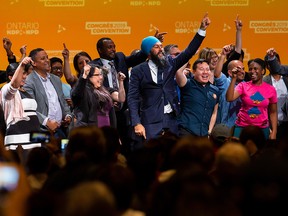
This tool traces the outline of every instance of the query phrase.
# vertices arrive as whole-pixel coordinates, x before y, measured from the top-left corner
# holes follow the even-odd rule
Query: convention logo
[[[200,22],[198,21],[176,21],[174,25],[175,25],[175,33],[178,34],[185,34],[196,33],[198,31],[200,24]]]
[[[283,20],[285,21],[250,21],[249,26],[249,28],[254,28],[254,32],[259,34],[263,34],[280,33],[288,33],[288,20]]]
[[[106,34],[120,35],[131,34],[131,27],[127,25],[127,22],[86,22],[85,27],[86,30],[90,30],[91,34],[91,35]]]
[[[130,6],[137,6],[135,7],[140,6],[159,6],[161,5],[161,1],[157,0],[159,1],[148,0],[144,1],[146,0],[139,1],[135,0],[131,0],[130,2]]]
[[[84,7],[85,5],[85,0],[39,0],[39,2],[44,2],[44,7]]]
[[[211,6],[248,6],[249,4],[249,0],[207,0],[205,1],[209,1]]]
[[[9,35],[38,35],[39,33],[39,28],[40,26],[38,22],[8,22],[6,25],[6,34]]]

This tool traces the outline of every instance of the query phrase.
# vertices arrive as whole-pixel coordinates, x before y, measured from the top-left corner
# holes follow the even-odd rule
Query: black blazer
[[[87,79],[84,79],[80,76],[76,84],[72,90],[71,93],[71,98],[73,102],[74,108],[74,113],[77,119],[76,126],[80,126],[93,125],[98,126],[97,113],[97,106],[99,102],[95,96],[93,92],[93,88],[88,85],[87,84]],[[114,107],[113,106],[109,113],[110,121],[110,126],[116,128],[116,119]]]

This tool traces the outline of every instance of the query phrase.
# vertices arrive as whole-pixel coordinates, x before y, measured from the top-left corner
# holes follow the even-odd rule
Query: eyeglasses
[[[103,76],[103,73],[99,73],[98,74],[94,74],[91,76]]]
[[[62,67],[52,67],[51,70],[54,71],[62,71]]]

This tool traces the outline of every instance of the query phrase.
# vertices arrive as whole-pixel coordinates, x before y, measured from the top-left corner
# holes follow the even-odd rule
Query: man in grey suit
[[[270,74],[264,77],[263,81],[272,85],[275,87],[277,94],[278,123],[277,132],[277,138],[276,136],[277,141],[282,141],[280,140],[286,139],[287,135],[288,127],[288,112],[287,114],[288,108],[287,110],[288,102],[288,79],[287,75],[288,73],[287,66],[281,65],[280,57],[278,53],[276,52],[274,48],[268,48],[267,53],[264,58],[268,70],[269,70]]]
[[[23,86],[26,91],[36,100],[37,104],[37,115],[43,130],[48,130],[52,132],[56,138],[63,138],[67,137],[67,127],[70,123],[72,118],[69,107],[64,98],[61,81],[59,77],[49,73],[51,69],[49,59],[47,54],[44,49],[38,48],[31,51],[29,55],[32,60],[32,65],[34,69],[32,73],[27,77],[25,85]]]

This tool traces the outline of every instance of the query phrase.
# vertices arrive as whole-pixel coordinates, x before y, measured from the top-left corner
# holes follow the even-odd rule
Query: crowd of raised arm
[[[264,214],[275,215],[288,213],[285,202],[288,196],[288,187],[286,167],[288,147],[288,66],[281,64],[279,55],[274,48],[268,48],[264,58],[249,58],[247,68],[243,64],[242,29],[246,27],[238,14],[234,20],[236,32],[235,42],[223,41],[223,49],[218,53],[206,43],[205,37],[209,37],[210,16],[206,12],[201,20],[199,28],[185,49],[181,50],[176,43],[164,46],[167,32],[160,32],[157,28],[154,35],[143,38],[139,48],[128,55],[117,51],[114,41],[105,35],[95,43],[99,58],[93,58],[84,50],[72,57],[67,46],[63,43],[62,58],[48,55],[44,48],[32,48],[29,53],[27,45],[21,46],[19,58],[13,53],[11,39],[3,37],[3,47],[7,55],[8,67],[0,73],[1,83],[4,83],[0,93],[0,197],[2,201],[0,211],[4,216],[29,215],[60,215],[69,216],[103,215],[107,216],[210,215],[253,215]],[[5,182],[5,176],[14,174],[15,183]],[[196,55],[197,59],[192,63],[191,58]]]

